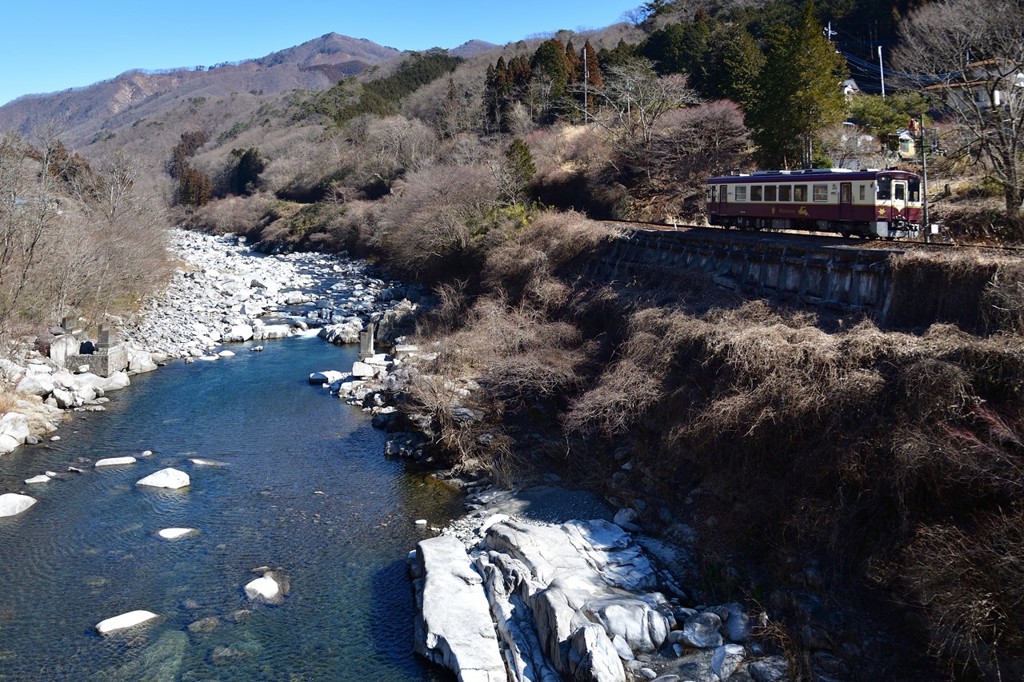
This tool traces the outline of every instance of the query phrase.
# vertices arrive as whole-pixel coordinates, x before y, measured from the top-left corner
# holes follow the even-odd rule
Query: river
[[[0,459],[0,492],[26,491],[40,502],[20,516],[0,519],[0,680],[429,680],[444,679],[412,655],[413,598],[405,566],[405,554],[428,532],[413,524],[418,517],[443,526],[460,508],[452,492],[382,457],[383,434],[370,427],[369,416],[306,382],[309,372],[350,367],[357,351],[302,337],[264,343],[264,352],[249,352],[247,343],[230,346],[238,355],[215,362],[173,363],[153,373],[136,377],[129,389],[113,394],[106,413],[77,415],[58,432],[61,441],[23,447]],[[260,565],[281,569],[290,576],[291,590],[281,606],[250,605],[242,589]],[[104,638],[92,629],[101,619],[143,608],[163,617],[154,626]],[[168,465],[190,474],[191,487],[178,491],[138,488],[135,481]],[[138,454],[153,451],[133,465],[95,469],[83,461]],[[45,471],[67,472],[69,464],[85,470],[45,484],[26,486],[23,480]],[[201,534],[170,542],[154,535],[165,527],[195,527]],[[195,466],[189,458],[214,460],[223,466]]]

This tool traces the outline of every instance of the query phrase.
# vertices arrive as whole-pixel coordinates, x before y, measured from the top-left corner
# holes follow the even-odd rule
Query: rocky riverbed
[[[184,265],[176,270],[167,290],[147,302],[143,314],[124,326],[128,342],[140,349],[172,358],[209,358],[225,343],[278,338],[321,328],[329,341],[355,344],[367,322],[379,319],[385,311],[398,307],[411,311],[419,299],[419,289],[375,277],[364,262],[317,253],[255,254],[243,242],[231,236],[217,237],[180,230],[173,231],[171,246]]]
[[[315,253],[263,255],[251,251],[243,241],[229,235],[220,237],[174,229],[170,234],[170,250],[179,264],[165,290],[145,302],[142,311],[129,320],[111,319],[104,322],[114,327],[114,348],[123,353],[126,367],[101,377],[87,366],[73,364],[82,350],[95,351],[95,339],[83,329],[57,329],[45,345],[51,349],[48,357],[27,347],[16,360],[0,360],[0,378],[13,389],[14,405],[0,417],[0,456],[25,443],[37,443],[54,431],[70,411],[104,411],[110,392],[129,387],[133,375],[154,370],[169,359],[182,358],[188,361],[213,361],[233,356],[232,343],[285,337],[297,334],[317,334],[333,343],[357,343],[361,332],[371,321],[379,328],[379,334],[397,338],[415,311],[420,289],[377,278],[363,261]],[[13,503],[0,506],[0,515],[19,513],[28,507]],[[45,472],[31,479],[33,485],[54,478],[55,472]]]
[[[737,603],[703,604],[691,602],[666,565],[688,560],[684,549],[634,534],[608,519],[553,521],[579,493],[544,486],[520,492],[486,491],[469,500],[476,510],[434,538],[421,541],[409,560],[418,598],[417,652],[456,673],[460,680],[555,682],[559,680],[693,682],[777,682],[790,678],[786,659],[767,655],[752,638],[756,616]],[[549,510],[537,519],[536,508]]]
[[[654,680],[661,682],[780,682],[791,678],[787,659],[767,653],[752,635],[767,622],[767,613],[750,611],[739,603],[709,604],[700,601],[693,582],[698,574],[691,530],[681,523],[665,523],[670,542],[643,535],[635,508],[610,509],[589,494],[546,485],[521,491],[498,490],[483,477],[449,478],[467,492],[467,514],[434,537],[421,541],[408,560],[417,595],[416,652],[470,682],[556,682],[560,680],[615,682]],[[445,379],[425,372],[431,355],[405,345],[402,353],[375,356],[356,363],[351,372],[326,370],[309,375],[310,383],[322,384],[347,402],[373,413],[375,425],[389,432],[385,452],[421,465],[432,465],[431,443],[440,428],[430,416],[401,408],[401,397],[417,384],[442,385]],[[464,423],[482,418],[458,401],[472,393],[473,385],[449,385],[450,412]]]

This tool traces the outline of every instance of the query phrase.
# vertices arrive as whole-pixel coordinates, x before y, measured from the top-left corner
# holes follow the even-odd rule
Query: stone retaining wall
[[[897,245],[890,249],[866,249],[853,244],[816,244],[806,240],[779,240],[770,236],[696,231],[676,232],[633,231],[609,242],[590,266],[588,274],[602,280],[625,282],[637,281],[668,288],[687,271],[708,274],[716,285],[754,296],[766,297],[817,307],[822,310],[865,314],[881,326],[898,328],[923,327],[938,321],[960,324],[968,329],[977,327],[975,318],[930,303],[949,294],[927,285],[924,278],[902,277],[896,282],[890,261],[891,257],[903,252]],[[977,311],[977,306],[959,306],[965,311]],[[970,287],[980,297],[982,288]],[[933,308],[943,313],[924,314]]]

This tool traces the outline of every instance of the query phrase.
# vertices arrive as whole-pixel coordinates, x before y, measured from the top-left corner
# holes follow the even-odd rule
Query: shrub
[[[493,175],[485,166],[436,166],[417,171],[406,177],[383,207],[377,227],[369,236],[370,245],[377,251],[385,255],[390,265],[403,275],[435,281],[443,277],[456,277],[476,270],[479,256],[474,244],[485,232],[485,217],[493,205],[496,189]]]

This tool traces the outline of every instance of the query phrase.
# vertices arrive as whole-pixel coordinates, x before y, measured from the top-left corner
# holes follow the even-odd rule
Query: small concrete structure
[[[127,349],[123,343],[118,343],[111,331],[102,325],[99,330],[98,340],[95,344],[90,341],[80,341],[77,330],[71,331],[72,324],[66,319],[62,326],[67,333],[57,336],[51,343],[49,356],[57,365],[73,371],[84,366],[90,372],[106,378],[117,372],[127,369],[129,365],[129,357]]]
[[[364,361],[371,358],[375,355],[374,347],[375,323],[371,322],[367,324],[366,329],[359,334],[360,342],[360,347],[359,360]]]

